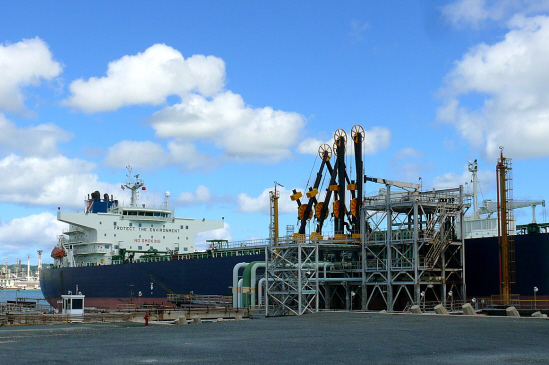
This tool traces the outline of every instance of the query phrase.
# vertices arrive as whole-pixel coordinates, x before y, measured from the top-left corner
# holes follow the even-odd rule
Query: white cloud
[[[408,159],[419,158],[423,156],[423,154],[419,151],[415,149],[410,147],[406,147],[399,150],[395,153],[395,158],[398,160]]]
[[[446,86],[442,93],[446,100],[444,105],[439,109],[438,118],[443,121],[454,124],[462,136],[473,146],[484,149],[485,154],[493,160],[498,154],[500,146],[505,146],[506,154],[515,158],[528,158],[549,156],[549,146],[546,142],[549,138],[549,67],[549,17],[544,16],[530,17],[516,16],[508,23],[512,29],[506,34],[504,40],[492,45],[480,44],[470,50],[455,66],[447,77]],[[484,100],[481,107],[469,107],[464,99],[471,96]]]
[[[199,251],[208,249],[210,244],[205,241],[209,240],[220,239],[232,241],[233,237],[230,230],[230,225],[224,221],[224,227],[220,229],[204,232],[198,233],[195,238],[195,249]]]
[[[368,155],[373,154],[385,149],[390,145],[391,133],[389,129],[384,127],[374,127],[370,130],[365,130],[364,145],[363,152]]]
[[[158,105],[164,103],[168,95],[177,95],[182,97],[191,92],[198,92],[205,96],[212,96],[223,88],[225,76],[225,65],[222,59],[212,56],[195,55],[185,59],[180,52],[164,44],[155,44],[143,52],[136,55],[127,55],[108,64],[107,76],[99,78],[93,77],[87,80],[80,79],[72,82],[70,86],[71,96],[64,101],[65,104],[88,112],[112,111],[126,105],[147,104]]]
[[[129,141],[125,140],[118,143],[108,149],[105,159],[105,163],[110,167],[121,168],[130,165],[135,168],[146,170],[152,170],[161,168],[172,164],[180,166],[190,170],[194,170],[199,169],[207,171],[218,164],[212,156],[199,152],[193,144],[175,140],[168,143],[167,150],[162,145],[149,141]]]
[[[0,44],[0,110],[12,112],[25,112],[24,99],[21,89],[29,85],[38,86],[42,80],[50,80],[59,75],[63,71],[60,63],[54,61],[46,43],[37,37],[32,39],[26,39],[14,44]]]
[[[298,133],[305,124],[303,116],[296,113],[275,110],[270,107],[258,108],[253,108],[245,104],[241,96],[228,91],[216,95],[210,99],[197,95],[190,95],[179,104],[174,105],[154,114],[150,121],[159,138],[179,138],[183,140],[200,140],[211,141],[218,147],[222,149],[227,157],[239,160],[245,160],[271,162],[278,161],[291,155],[289,148],[295,144]]]
[[[257,197],[252,197],[244,193],[239,194],[237,198],[237,202],[239,209],[239,211],[247,213],[254,212],[260,212],[269,214],[270,208],[270,192],[275,188],[271,187],[266,189]],[[287,190],[283,187],[278,187],[276,190],[280,192],[279,205],[279,213],[295,213],[297,216],[297,202],[291,201],[290,196],[293,194],[291,190]]]
[[[176,200],[176,202],[184,206],[189,206],[197,204],[209,203],[213,201],[215,197],[206,186],[199,185],[194,192],[182,192]]]
[[[44,250],[44,259],[48,259],[50,251],[57,242],[57,238],[61,233],[66,224],[57,221],[56,216],[49,212],[44,213],[36,214],[21,218],[16,218],[10,221],[0,223],[0,253],[2,257],[9,256],[13,257],[14,253],[20,258],[28,254],[35,255],[38,248]]]
[[[324,142],[319,140],[315,138],[308,138],[298,144],[297,150],[299,153],[306,154],[318,154],[319,147],[324,144],[328,144],[332,149],[332,145],[327,142]]]
[[[441,9],[442,15],[455,25],[464,25],[469,24],[477,27],[482,22],[488,20],[499,20],[503,18],[506,9],[509,5],[507,1],[500,1],[489,8],[487,7],[486,0],[459,0],[442,7]]]
[[[391,133],[388,128],[375,126],[365,132],[363,147],[363,153],[367,155],[371,155],[385,149],[390,145]],[[319,147],[325,143],[333,149],[334,141],[333,139],[324,142],[314,138],[308,138],[300,143],[297,148],[298,152],[305,154],[318,154]],[[353,144],[348,135],[347,140],[347,145],[346,154],[350,155],[353,154]]]
[[[85,199],[90,192],[97,190],[103,192],[112,193],[119,190],[119,186],[99,182],[97,175],[91,172],[95,166],[93,163],[78,159],[71,159],[61,156],[47,158],[29,157],[25,158],[14,155],[10,155],[0,160],[0,174],[3,178],[2,187],[0,191],[0,202],[16,203],[39,206],[56,206],[76,208],[81,208]]]
[[[441,7],[441,12],[444,17],[456,26],[471,26],[478,29],[485,21],[508,21],[514,14],[529,15],[539,14],[549,10],[549,0],[459,0]]]
[[[149,170],[163,167],[167,162],[167,155],[162,146],[150,141],[130,141],[124,140],[109,148],[104,162],[109,166],[114,167],[123,167],[130,165],[135,168]]]
[[[453,173],[448,173],[435,177],[432,183],[432,187],[437,189],[452,188],[456,188],[463,184],[466,193],[472,193],[473,190],[471,173],[467,169],[465,165],[464,170],[461,174]],[[478,170],[477,175],[480,188],[479,195],[483,192],[486,193],[494,189],[494,180],[495,172],[488,170]]]
[[[19,128],[5,117],[1,112],[0,114],[0,146],[0,152],[19,152],[25,155],[30,155],[51,156],[57,152],[57,143],[61,141],[69,141],[72,135],[53,124],[44,124],[23,128]]]

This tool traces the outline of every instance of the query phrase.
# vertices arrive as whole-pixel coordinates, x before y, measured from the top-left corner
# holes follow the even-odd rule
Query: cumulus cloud
[[[62,71],[61,63],[53,60],[52,55],[46,43],[37,37],[32,39],[26,39],[14,44],[0,44],[0,110],[4,110],[10,112],[25,112],[24,99],[21,89],[27,86],[38,86],[42,80],[50,80],[59,75]]]
[[[123,106],[143,104],[159,105],[165,102],[167,97],[171,95],[183,96],[191,92],[197,92],[209,97],[221,90],[224,84],[225,72],[225,65],[222,59],[212,56],[195,55],[185,59],[180,52],[164,44],[155,44],[142,53],[135,55],[127,55],[109,63],[106,77],[92,77],[87,80],[80,79],[73,81],[70,85],[71,96],[65,100],[63,104],[89,112],[113,111]]]
[[[57,242],[57,237],[67,225],[57,221],[56,216],[49,212],[42,213],[20,218],[16,218],[9,221],[0,223],[0,253],[3,257],[16,255],[21,258],[29,254],[36,255],[36,249],[43,249],[46,262],[50,251]]]
[[[0,192],[0,202],[16,203],[41,206],[58,206],[74,208],[82,208],[85,197],[92,191],[98,190],[108,192],[118,191],[120,186],[99,182],[97,175],[92,173],[95,164],[79,159],[70,159],[60,156],[50,158],[28,157],[22,157],[14,155],[10,155],[0,160],[0,174],[3,178],[2,188]]]
[[[198,204],[209,203],[213,201],[215,197],[205,185],[199,185],[194,192],[182,192],[176,200],[180,204],[184,206],[189,206]]]
[[[57,152],[57,146],[58,142],[63,142],[71,139],[72,135],[57,126],[53,124],[43,124],[36,126],[27,127],[23,128],[19,128],[5,117],[1,112],[0,114],[0,129],[3,133],[0,133],[0,152],[18,152],[24,155],[30,155],[51,156]]]
[[[375,126],[365,132],[363,147],[363,153],[367,155],[372,155],[389,147],[391,138],[391,133],[388,128]],[[318,154],[319,147],[324,144],[328,144],[333,149],[334,140],[332,139],[324,142],[315,138],[307,138],[298,145],[297,151],[304,154]],[[353,154],[353,145],[348,138],[346,154]]]
[[[516,16],[508,23],[511,29],[502,41],[490,45],[482,43],[474,47],[460,60],[456,62],[452,71],[447,75],[446,86],[441,93],[445,100],[438,112],[438,119],[455,125],[461,136],[474,146],[483,149],[488,158],[495,159],[501,146],[505,146],[507,153],[515,158],[528,158],[549,156],[549,146],[546,142],[549,138],[549,63],[549,17],[543,16],[532,17]],[[477,97],[484,101],[481,107],[469,106],[466,101],[467,97]]]
[[[270,191],[273,191],[273,186],[264,190],[259,196],[255,197],[249,196],[248,194],[242,193],[237,196],[237,203],[239,211],[247,213],[254,212],[260,212],[269,214],[270,208]],[[290,200],[290,196],[293,194],[291,190],[288,190],[283,187],[278,187],[276,190],[280,192],[279,205],[279,213],[297,213],[297,206],[295,202]]]
[[[148,141],[130,141],[124,140],[110,147],[105,158],[105,162],[108,166],[115,167],[126,167],[128,164],[135,168],[149,170],[163,167],[167,161],[167,154],[161,145]]]
[[[239,160],[275,162],[292,155],[289,148],[295,144],[298,132],[305,126],[304,117],[297,113],[275,110],[271,107],[253,108],[245,104],[241,96],[229,91],[217,94],[211,100],[200,95],[190,95],[180,103],[166,108],[154,114],[150,121],[158,138],[177,138],[185,140],[200,140],[211,141],[216,146],[222,149],[227,157]]]
[[[105,158],[105,162],[109,167],[122,168],[129,164],[135,168],[146,170],[152,170],[161,168],[173,164],[184,167],[189,170],[208,170],[217,165],[217,161],[212,156],[199,152],[192,143],[175,140],[168,143],[167,149],[157,143],[150,141],[130,141],[124,140],[109,148]]]

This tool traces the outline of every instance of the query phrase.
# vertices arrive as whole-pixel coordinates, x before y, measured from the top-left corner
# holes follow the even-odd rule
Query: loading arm
[[[364,175],[364,182],[368,181],[377,183],[381,184],[394,186],[405,190],[410,192],[419,190],[421,185],[417,184],[409,183],[397,181],[389,180],[381,178],[377,178],[371,177]]]

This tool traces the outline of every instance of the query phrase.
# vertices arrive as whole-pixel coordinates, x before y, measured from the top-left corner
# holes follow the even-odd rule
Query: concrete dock
[[[208,364],[412,364],[494,364],[549,363],[549,349],[546,342],[549,337],[549,320],[533,318],[509,318],[420,315],[395,315],[385,314],[325,312],[297,317],[283,317],[184,325],[152,325],[146,327],[141,323],[85,324],[10,327],[0,328],[0,364],[7,365],[38,364],[177,364],[193,363]]]

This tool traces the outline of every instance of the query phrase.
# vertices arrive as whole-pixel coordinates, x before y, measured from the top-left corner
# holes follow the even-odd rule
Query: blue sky
[[[169,189],[178,216],[213,219],[224,217],[228,227],[209,236],[239,240],[268,237],[268,193],[276,180],[284,185],[281,198],[281,227],[296,223],[296,208],[289,198],[290,189],[305,190],[319,145],[333,139],[334,130],[359,124],[366,130],[365,174],[415,183],[421,178],[425,188],[452,187],[468,182],[467,161],[478,158],[483,198],[495,199],[495,164],[500,145],[514,162],[514,196],[523,199],[545,199],[549,150],[549,1],[452,1],[230,2],[216,1],[186,2],[3,2],[0,31],[0,172],[5,184],[0,194],[0,257],[36,257],[36,249],[44,249],[45,262],[63,226],[55,222],[56,208],[81,212],[86,194],[97,189],[127,201],[130,197],[120,189],[129,163],[145,180],[148,189],[141,199],[159,204]],[[529,222],[529,212],[516,211],[519,223]],[[366,192],[375,193],[381,186],[367,184]],[[538,209],[537,221],[545,221],[543,209]]]

